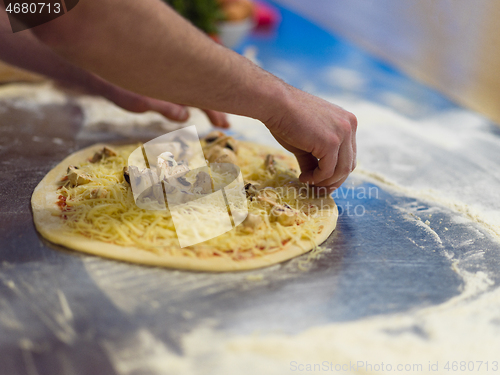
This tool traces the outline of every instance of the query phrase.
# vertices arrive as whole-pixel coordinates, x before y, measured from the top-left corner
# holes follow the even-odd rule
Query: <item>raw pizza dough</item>
[[[61,180],[67,173],[68,165],[80,165],[88,161],[93,154],[103,148],[104,144],[98,144],[79,151],[67,157],[47,174],[35,189],[31,200],[35,226],[41,235],[53,243],[75,250],[117,260],[140,264],[190,270],[209,271],[217,272],[253,269],[268,266],[285,261],[305,253],[324,242],[335,229],[338,215],[337,207],[331,197],[317,198],[310,203],[318,204],[322,201],[329,205],[330,209],[323,211],[319,210],[314,220],[314,225],[317,231],[312,241],[308,239],[302,239],[294,243],[290,240],[277,251],[267,254],[255,256],[248,259],[236,260],[226,257],[217,256],[207,257],[195,257],[172,255],[167,251],[159,254],[134,246],[124,246],[105,242],[74,233],[65,225],[61,209],[57,204],[59,195],[58,190],[61,185]],[[252,148],[264,156],[268,153],[279,154],[289,167],[297,165],[294,157],[269,147],[244,142],[243,147]]]

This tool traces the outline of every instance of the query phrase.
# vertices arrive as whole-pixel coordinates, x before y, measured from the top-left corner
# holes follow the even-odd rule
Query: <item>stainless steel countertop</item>
[[[189,272],[138,266],[80,254],[49,243],[38,235],[33,225],[30,203],[32,191],[45,174],[68,154],[104,137],[106,141],[127,141],[126,137],[107,131],[101,134],[83,127],[82,109],[75,102],[38,106],[32,109],[16,105],[16,101],[0,99],[0,239],[0,374],[104,374],[121,373],[113,365],[105,348],[107,342],[117,346],[129,341],[139,329],[146,329],[173,351],[182,355],[181,337],[195,326],[209,323],[219,331],[244,333],[277,331],[291,333],[329,322],[344,322],[387,313],[408,311],[426,306],[437,305],[459,294],[464,282],[453,269],[449,253],[461,262],[462,269],[472,272],[483,271],[495,282],[499,282],[500,246],[483,227],[457,224],[459,214],[441,205],[433,205],[377,185],[360,175],[352,176],[338,194],[337,203],[344,210],[361,205],[365,208],[363,216],[345,212],[340,216],[337,228],[324,245],[329,248],[304,271],[298,266],[308,255],[268,268],[247,272],[220,274]],[[425,90],[399,76],[392,76],[392,87],[411,97]],[[425,227],[412,220],[407,220],[408,211],[425,218],[432,213],[432,230],[439,236],[440,244]],[[437,111],[446,101],[430,91],[421,101],[422,107]],[[265,49],[274,47],[257,35],[250,43],[261,44],[263,60],[273,67],[273,56]],[[371,197],[358,197],[357,192],[375,189]],[[368,89],[361,95],[370,101],[376,94]],[[383,75],[382,69],[373,66],[369,69]],[[339,94],[341,88],[331,88],[332,93]],[[303,69],[310,69],[309,63],[303,62]],[[407,212],[401,212],[400,206],[408,207]],[[492,126],[491,135],[499,137]],[[426,336],[415,327],[415,333]]]

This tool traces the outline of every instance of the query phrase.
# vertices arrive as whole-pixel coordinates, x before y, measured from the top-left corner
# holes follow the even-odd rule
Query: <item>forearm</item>
[[[144,95],[182,104],[248,116],[262,120],[281,144],[296,155],[302,172],[300,177],[303,182],[310,182],[330,190],[340,186],[355,166],[356,145],[355,136],[357,124],[355,116],[332,104],[289,86],[236,53],[216,44],[159,0],[80,0],[79,4],[66,15],[33,29],[34,33],[44,42],[66,59],[83,68],[91,71],[114,84]]]
[[[149,96],[178,103],[244,115],[265,120],[272,111],[269,107],[270,103],[277,103],[287,89],[284,83],[256,66],[245,58],[215,43],[158,0],[100,0],[81,0],[73,10],[64,16],[34,29],[35,34],[65,58],[74,63],[99,75],[107,80],[130,90]]]
[[[111,87],[97,77],[79,67],[72,65],[41,42],[28,30],[16,33],[11,33],[6,12],[0,11],[0,33],[3,35],[0,38],[0,59],[12,65],[43,75],[55,80],[69,84],[87,88],[90,91],[111,91]]]

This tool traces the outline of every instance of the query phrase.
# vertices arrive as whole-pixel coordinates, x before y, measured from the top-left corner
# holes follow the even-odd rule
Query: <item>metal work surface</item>
[[[29,105],[21,98],[1,97],[0,102],[0,203],[0,374],[169,374],[168,362],[156,365],[163,350],[182,358],[185,352],[183,337],[199,326],[208,325],[216,332],[233,335],[273,332],[294,335],[312,327],[335,323],[342,324],[379,316],[405,313],[442,304],[460,295],[466,288],[464,275],[483,275],[490,291],[499,280],[500,244],[493,234],[494,228],[473,220],[452,205],[417,197],[411,189],[435,182],[437,193],[440,178],[447,173],[459,183],[463,175],[482,185],[477,176],[486,176],[488,165],[480,166],[483,159],[498,162],[499,130],[485,121],[471,131],[478,136],[473,156],[456,149],[442,152],[431,144],[427,159],[406,159],[387,140],[393,132],[380,127],[382,142],[369,141],[374,133],[360,133],[360,173],[354,173],[334,196],[341,212],[336,230],[323,246],[329,250],[307,263],[308,255],[268,268],[248,272],[221,274],[188,272],[139,266],[83,255],[47,242],[38,235],[33,225],[30,204],[32,191],[45,174],[68,154],[99,140],[120,142],[138,139],[113,130],[112,125],[86,126],[85,112],[79,102],[69,97],[62,103]],[[425,119],[459,109],[437,94],[383,66],[352,46],[336,39],[295,15],[283,10],[283,22],[277,35],[256,35],[246,43],[258,49],[257,57],[262,66],[297,86],[322,95],[383,105],[417,124]],[[406,328],[424,339],[429,335],[416,324]],[[500,187],[500,178],[493,174],[484,183],[491,187]],[[413,140],[408,143],[419,156],[423,142]],[[347,79],[354,71],[366,80],[362,86],[354,79]],[[162,133],[156,123],[142,137]],[[381,178],[383,170],[393,170],[394,176],[385,181]],[[427,170],[436,167],[436,175],[425,175],[419,168]],[[405,178],[405,168],[414,168],[413,177]],[[389,92],[397,93],[399,100],[389,101]],[[289,373],[290,367],[286,367],[271,373]],[[429,181],[421,182],[417,176],[431,176]],[[475,196],[464,186],[464,196]],[[199,368],[190,373],[212,373]],[[399,175],[402,182],[399,190],[395,186]],[[245,137],[235,126],[235,136]],[[199,363],[210,363],[200,356]]]

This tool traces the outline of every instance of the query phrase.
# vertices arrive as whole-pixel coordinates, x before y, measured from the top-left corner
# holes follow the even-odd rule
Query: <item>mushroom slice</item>
[[[167,202],[169,206],[174,206],[180,204],[186,203],[191,201],[197,199],[197,195],[187,190],[178,179],[172,178],[167,181],[163,181],[163,184],[166,195]],[[190,187],[192,185],[188,182]]]
[[[237,164],[237,159],[235,153],[228,149],[223,149],[223,152],[213,161],[216,163],[224,163]]]
[[[237,164],[237,159],[236,154],[228,148],[224,148],[219,145],[215,145],[207,150],[206,154],[207,160],[211,163],[226,163]]]
[[[213,191],[212,187],[212,183],[210,175],[206,172],[202,171],[197,174],[195,183],[194,183],[193,187],[193,191],[194,193],[203,194],[207,194],[212,192]]]
[[[167,178],[174,177],[182,177],[189,171],[189,167],[183,164],[178,164],[174,158],[173,154],[170,152],[165,152],[160,154],[157,160],[158,162],[158,167],[160,171],[160,180],[163,180]]]
[[[246,183],[244,187],[245,189],[246,197],[250,199],[251,200],[253,200],[258,193],[258,189],[257,189],[256,185],[255,185],[251,183]]]
[[[169,177],[162,180],[164,186],[169,186],[175,189],[171,190],[170,188],[165,190],[168,195],[169,194],[173,194],[178,192],[183,193],[189,193],[192,189],[192,184],[185,177],[181,176],[172,176],[174,177]]]
[[[174,155],[170,152],[162,152],[158,157],[158,165],[161,167],[165,166],[168,167],[173,167],[177,165],[177,163],[175,160]]]
[[[272,154],[268,154],[265,159],[264,164],[264,168],[272,175],[274,175],[276,172],[276,162],[274,157]]]
[[[212,143],[219,139],[223,137],[225,137],[225,135],[223,132],[219,131],[213,131],[211,132],[205,136],[204,140],[208,143]]]
[[[233,137],[226,135],[220,131],[211,131],[204,139],[206,143],[205,148],[211,148],[209,147],[219,146],[225,148],[227,148],[237,154],[238,150],[238,143]]]
[[[79,169],[78,167],[70,165],[67,170],[67,173],[68,179],[73,187],[75,187],[81,185],[86,184],[92,181],[92,180],[91,176],[87,174],[80,170]]]
[[[182,176],[180,177],[176,177],[176,179],[178,183],[186,188],[189,187],[191,187],[191,183],[188,181]]]
[[[127,168],[128,176],[128,180],[135,198],[137,199],[138,196],[149,187],[159,182],[157,175],[148,168],[140,169],[136,166],[130,164]],[[124,171],[124,178],[126,176]]]
[[[299,211],[294,209],[287,204],[280,204],[269,198],[261,196],[256,197],[260,201],[265,202],[271,205],[272,207],[270,211],[270,222],[277,222],[284,226],[290,226],[296,224],[302,224],[305,220],[304,215]]]
[[[229,149],[235,153],[236,155],[238,152],[238,144],[236,140],[232,137],[230,137],[228,136],[224,145],[224,147]]]
[[[165,174],[163,168],[160,177],[162,181],[171,185],[179,190],[179,191],[184,192],[191,190],[192,184],[184,176],[189,170],[188,166],[182,165],[178,165],[173,167]]]
[[[129,167],[127,166],[123,168],[123,175],[126,182],[130,185],[130,178]]]
[[[257,215],[249,213],[248,214],[244,221],[242,222],[243,228],[246,232],[252,232],[256,229],[261,225],[263,221],[261,217]]]
[[[102,149],[96,152],[90,160],[91,163],[95,163],[102,160],[103,158],[112,157],[110,156],[115,156],[118,154],[113,149],[106,146]]]
[[[170,176],[175,177],[179,176],[180,177],[184,176],[186,173],[190,171],[189,167],[186,165],[182,164],[174,166],[170,170]]]
[[[164,205],[164,199],[163,190],[161,184],[157,183],[151,186],[150,186],[140,193],[136,203],[140,203],[142,205],[147,204],[148,200],[159,203],[160,205]]]
[[[176,192],[177,190],[175,186],[173,186],[167,182],[165,181],[163,181],[163,184],[165,191],[166,194],[172,194]]]

